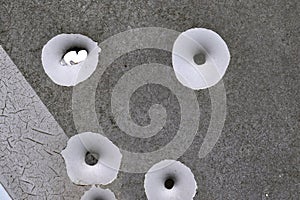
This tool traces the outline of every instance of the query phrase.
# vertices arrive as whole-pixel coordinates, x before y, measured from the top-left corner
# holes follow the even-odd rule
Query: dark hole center
[[[100,197],[97,197],[93,198],[93,200],[104,200],[104,198]]]
[[[93,165],[97,164],[99,157],[99,155],[95,153],[87,152],[85,156],[85,160],[86,164],[93,166]]]
[[[67,50],[65,53],[65,54],[71,51],[74,51],[78,54],[79,51],[83,50],[87,51],[88,50],[82,47],[72,47],[68,49]]]
[[[194,56],[193,58],[195,63],[199,65],[201,65],[205,63],[206,62],[206,58],[204,53],[201,52],[195,55]]]
[[[169,178],[165,181],[164,186],[165,184],[165,188],[170,189],[168,190],[172,189],[175,183],[173,179]]]

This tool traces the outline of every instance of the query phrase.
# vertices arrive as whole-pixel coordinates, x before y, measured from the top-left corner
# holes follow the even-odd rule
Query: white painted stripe
[[[0,199],[3,200],[13,200],[11,198],[2,185],[0,183]]]

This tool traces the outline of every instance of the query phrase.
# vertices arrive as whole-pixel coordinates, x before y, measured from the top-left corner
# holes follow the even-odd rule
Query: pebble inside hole
[[[166,179],[164,183],[165,188],[169,190],[173,188],[175,184],[175,179],[171,177],[170,177]]]
[[[81,62],[82,62],[87,58],[88,52],[85,48],[79,47],[74,47],[69,49],[68,49],[63,56],[62,59],[61,63],[65,65],[69,65],[70,66],[78,64]]]
[[[193,58],[194,62],[198,65],[201,65],[205,63],[206,61],[206,55],[202,52],[197,53],[196,56],[195,54]]]
[[[96,153],[91,152],[87,152],[85,156],[85,160],[86,164],[90,165],[91,166],[92,166],[98,163],[99,157],[100,156]]]

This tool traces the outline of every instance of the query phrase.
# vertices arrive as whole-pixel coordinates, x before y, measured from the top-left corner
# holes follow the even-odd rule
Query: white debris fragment
[[[116,178],[120,167],[121,161],[122,156],[118,147],[116,146],[107,138],[98,133],[87,132],[81,133],[74,136],[69,139],[67,146],[61,153],[65,161],[68,175],[72,182],[76,184],[83,185],[103,184],[105,185],[110,183]],[[86,156],[89,152],[91,155],[95,155],[96,162],[92,164],[86,162]]]
[[[174,43],[172,53],[172,62],[175,74],[180,83],[187,87],[195,90],[208,88],[218,83],[222,78],[229,64],[230,59],[230,55],[229,50],[224,40],[216,33],[214,31],[203,28],[194,28],[186,31],[180,34]],[[205,63],[198,65],[194,60],[194,56],[198,54],[205,54]]]
[[[111,190],[107,189],[103,189],[98,187],[92,186],[92,188],[84,193],[84,194],[81,198],[81,200],[95,200],[99,199],[104,200],[116,200],[116,198],[114,194]]]
[[[79,63],[83,61],[87,58],[87,54],[88,55],[86,50],[81,50],[77,52],[75,51],[70,51],[65,54],[63,58],[64,63],[65,63],[71,66],[72,65],[74,65]]]
[[[197,188],[197,184],[194,178],[192,171],[186,166],[179,161],[171,160],[164,160],[152,166],[146,174],[145,177],[144,187],[148,200],[192,200],[196,193]]]
[[[85,36],[80,34],[61,34],[54,37],[50,40],[47,43],[43,48],[42,53],[42,62],[45,72],[56,84],[64,86],[73,86],[85,80],[90,77],[95,70],[97,66],[98,62],[98,55],[101,50],[97,43]],[[72,50],[74,49],[80,49],[78,50]]]

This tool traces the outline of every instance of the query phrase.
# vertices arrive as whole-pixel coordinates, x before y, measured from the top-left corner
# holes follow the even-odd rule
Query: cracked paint
[[[73,185],[67,175],[63,159],[59,153],[66,145],[68,138],[42,102],[3,49],[0,45],[0,182],[11,196],[14,199],[79,199],[87,188],[80,186]]]

